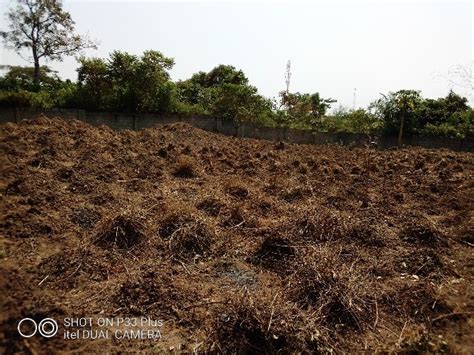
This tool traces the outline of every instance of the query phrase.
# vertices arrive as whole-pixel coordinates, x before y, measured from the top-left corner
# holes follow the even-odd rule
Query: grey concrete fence
[[[35,110],[31,109],[22,110],[11,108],[0,108],[0,123],[13,122],[18,122],[23,119],[34,118],[41,114],[51,117],[60,117],[66,119],[77,119],[93,125],[107,125],[116,130],[138,130],[168,123],[183,122],[205,130],[231,136],[281,141],[304,144],[339,144],[357,146],[365,146],[372,141],[377,141],[378,147],[383,149],[397,146],[397,138],[393,136],[369,136],[365,134],[347,133],[325,133],[285,128],[277,128],[263,127],[250,124],[239,125],[232,121],[204,116],[187,116],[168,114],[142,114],[136,115],[105,112],[89,112],[84,110],[72,109]],[[445,148],[457,151],[474,151],[474,139],[456,139],[443,137],[416,135],[404,137],[403,144],[431,148]]]

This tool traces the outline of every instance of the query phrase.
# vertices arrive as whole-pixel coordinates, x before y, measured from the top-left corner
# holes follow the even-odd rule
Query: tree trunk
[[[403,129],[405,117],[405,106],[404,108],[403,106],[401,119],[400,126],[398,137],[398,141],[397,141],[399,149],[402,145],[402,141]]]
[[[36,89],[39,90],[40,74],[40,68],[39,59],[37,53],[37,51],[35,45],[33,45],[33,52],[34,68],[34,72],[33,81]]]
[[[34,81],[35,85],[39,86],[40,70],[40,66],[38,61],[35,61],[34,66]]]

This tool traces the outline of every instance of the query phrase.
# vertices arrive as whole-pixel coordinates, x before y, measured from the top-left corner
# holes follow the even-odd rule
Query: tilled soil
[[[224,137],[178,123],[136,132],[116,132],[107,127],[93,127],[81,122],[41,118],[1,126],[0,340],[0,353],[21,352],[39,353],[64,351],[93,352],[134,351],[256,353],[389,351],[400,352],[474,352],[473,321],[473,154],[415,148],[382,151],[336,146],[311,146]],[[101,318],[148,318],[163,321],[160,339],[64,339],[62,319],[69,317]],[[21,338],[17,330],[18,321],[26,316],[38,321],[50,316],[60,323],[57,336]]]

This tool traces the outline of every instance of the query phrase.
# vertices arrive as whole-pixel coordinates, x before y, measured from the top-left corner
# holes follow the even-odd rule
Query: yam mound
[[[197,176],[197,169],[194,163],[190,158],[186,157],[180,157],[175,166],[173,171],[173,175],[176,177],[183,178],[193,178]]]
[[[218,216],[223,206],[221,202],[218,200],[214,198],[207,198],[197,204],[196,207],[200,210],[204,211],[207,215],[215,217]]]
[[[192,259],[208,257],[211,253],[214,240],[215,239],[213,230],[207,224],[204,220],[197,219],[189,215],[180,215],[172,214],[166,218],[162,223],[159,233],[162,239],[168,243],[169,249],[173,256],[178,259]]]
[[[93,252],[85,248],[79,248],[74,250],[60,251],[46,258],[39,264],[38,268],[40,272],[40,278],[39,283],[49,285],[54,288],[59,289],[72,289],[78,286],[79,283],[85,283],[93,281],[102,281],[106,279],[108,275],[113,274],[111,260],[106,260],[99,254]]]
[[[170,286],[172,282],[169,276],[160,274],[153,271],[146,271],[135,280],[128,280],[120,285],[114,296],[114,300],[115,304],[123,309],[128,314],[135,316],[168,315],[173,312],[171,304],[173,299],[175,301],[181,297],[174,289]]]
[[[277,266],[287,262],[295,256],[295,249],[288,240],[282,237],[270,235],[264,239],[260,246],[254,255],[254,262],[260,264],[264,265],[268,267],[277,267]]]
[[[439,298],[438,292],[435,289],[431,284],[422,282],[403,286],[402,288],[386,293],[381,299],[382,303],[385,304],[388,310],[398,316],[419,321],[426,321],[435,319],[438,316],[442,314],[448,314],[452,312],[451,307],[446,304],[446,302]]]
[[[347,224],[347,219],[339,213],[332,212],[325,209],[317,211],[313,214],[312,211],[299,218],[294,222],[295,234],[298,239],[310,242],[327,242],[333,240],[339,240],[348,236],[349,232],[349,228]]]
[[[279,353],[285,351],[293,352],[305,348],[304,342],[297,337],[294,330],[297,326],[298,321],[293,318],[293,322],[284,322],[284,311],[288,311],[287,306],[278,301],[275,296],[268,303],[269,298],[265,295],[259,300],[253,300],[248,298],[243,295],[237,295],[235,298],[225,304],[225,308],[219,310],[219,316],[216,322],[213,326],[216,331],[213,340],[213,344],[208,350],[211,352],[221,349],[232,349],[234,353],[245,354],[261,353],[270,354]]]
[[[401,240],[407,243],[414,244],[423,245],[433,247],[442,246],[446,246],[447,242],[444,237],[433,225],[428,222],[421,220],[423,221],[415,221],[404,227],[400,235]]]
[[[304,265],[291,277],[290,284],[289,293],[294,301],[303,309],[307,309],[313,313],[317,321],[332,329],[336,329],[341,332],[347,329],[362,331],[368,324],[372,324],[374,313],[374,303],[370,296],[370,290],[367,286],[362,277],[358,275],[351,275],[347,270],[331,271],[323,267],[321,272],[314,266]]]
[[[123,250],[130,250],[142,244],[147,238],[147,230],[144,224],[139,220],[126,215],[120,215],[105,221],[102,224],[98,229],[93,241],[94,244],[106,249],[115,248]]]

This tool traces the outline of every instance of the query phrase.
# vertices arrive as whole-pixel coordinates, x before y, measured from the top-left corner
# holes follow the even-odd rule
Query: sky
[[[324,97],[331,97],[338,100],[335,106],[342,105],[352,109],[355,95],[355,107],[364,107],[384,93],[401,89],[420,89],[423,96],[435,98],[445,96],[451,88],[464,95],[472,95],[472,91],[450,84],[447,78],[449,70],[456,65],[470,66],[473,59],[473,7],[471,1],[297,1],[151,1],[81,1],[65,0],[64,7],[76,22],[76,33],[88,35],[99,43],[98,50],[87,50],[85,55],[105,58],[115,49],[138,55],[148,49],[153,49],[175,59],[176,64],[170,73],[173,80],[188,79],[194,72],[207,71],[220,64],[230,64],[244,71],[251,83],[266,97],[277,97],[279,92],[285,89],[285,77],[286,63],[291,60],[291,74],[290,92],[318,92]],[[77,62],[72,56],[61,62],[45,63],[59,72],[61,77],[77,80]],[[2,45],[0,49],[0,65],[28,65],[22,58]],[[0,29],[5,30],[9,27],[4,15],[16,1],[0,0]]]

